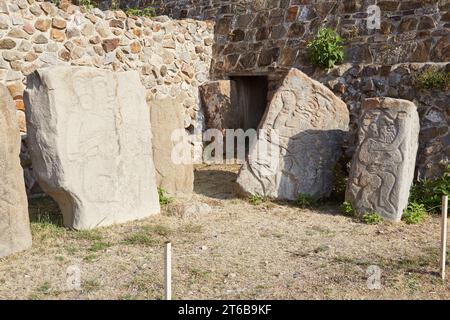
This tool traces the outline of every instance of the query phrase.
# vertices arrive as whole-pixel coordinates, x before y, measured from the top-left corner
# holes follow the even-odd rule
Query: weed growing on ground
[[[166,205],[171,203],[173,199],[167,196],[167,193],[163,188],[159,187],[158,189],[159,201],[160,205]]]
[[[428,214],[424,204],[420,204],[412,201],[404,211],[404,213],[402,219],[405,223],[410,224],[417,224],[422,222],[426,218]]]
[[[362,220],[365,224],[374,225],[381,224],[379,223],[383,222],[383,219],[379,214],[375,213],[367,213],[362,216]]]

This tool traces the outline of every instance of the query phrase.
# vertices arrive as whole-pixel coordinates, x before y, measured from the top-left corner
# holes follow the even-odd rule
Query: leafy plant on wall
[[[331,68],[335,65],[343,61],[344,57],[344,49],[343,45],[344,41],[335,31],[329,28],[320,28],[317,35],[313,40],[308,43],[307,47],[310,58],[312,63],[316,66],[324,68]]]

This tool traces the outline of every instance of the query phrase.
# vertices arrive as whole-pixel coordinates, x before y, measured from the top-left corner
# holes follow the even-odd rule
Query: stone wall
[[[216,79],[225,79],[231,75],[268,75],[271,80],[269,98],[279,79],[292,67],[299,68],[328,86],[346,102],[351,112],[351,133],[347,153],[350,157],[354,149],[357,119],[362,99],[374,96],[384,96],[397,97],[413,101],[418,105],[421,118],[420,146],[417,167],[417,177],[434,177],[442,173],[449,162],[450,147],[448,102],[450,98],[449,92],[418,90],[413,84],[414,75],[431,65],[449,73],[450,49],[450,2],[440,0],[402,1],[368,0],[364,1],[354,0],[339,1],[309,0],[223,1],[187,1],[165,1],[161,7],[154,1],[152,5],[175,17],[194,17],[198,19],[212,19],[216,21],[213,56],[212,77]],[[345,40],[345,64],[327,73],[313,68],[306,52],[306,45],[322,26],[333,27]],[[381,10],[381,29],[368,30],[368,5],[377,4]]]
[[[367,98],[381,96],[410,100],[417,105],[420,118],[421,132],[420,130],[418,158],[416,164],[416,176],[420,178],[432,178],[440,175],[446,168],[449,163],[450,155],[450,110],[449,106],[450,94],[449,90],[433,90],[419,89],[415,83],[415,76],[428,68],[432,68],[438,71],[450,72],[450,63],[406,63],[389,66],[372,64],[368,65],[347,63],[336,67],[328,71],[317,71],[312,76],[325,84],[347,103],[351,117],[350,137],[347,143],[347,154],[350,158],[356,146],[356,135],[358,118],[360,113],[361,102]]]
[[[80,13],[78,7],[71,6],[62,11],[49,2],[17,0],[2,0],[0,7],[0,81],[6,83],[16,102],[17,110],[23,110],[22,94],[26,76],[38,68],[59,64],[65,64],[90,66],[118,71],[136,69],[141,72],[141,79],[147,90],[148,99],[170,97],[177,97],[182,90],[189,95],[184,102],[186,109],[185,124],[187,128],[196,125],[196,114],[199,109],[198,86],[208,80],[210,67],[213,23],[190,20],[175,21],[165,16],[151,18],[128,17],[121,11],[102,11],[95,9],[87,13]],[[21,120],[21,130],[25,132],[24,122]],[[21,112],[18,118],[23,119]]]
[[[26,77],[36,69],[56,65],[66,65],[89,66],[117,71],[130,70],[138,70],[150,104],[153,99],[174,99],[185,93],[183,104],[185,108],[184,124],[187,129],[192,131],[197,127],[201,129],[203,121],[197,87],[209,79],[213,39],[214,23],[191,20],[174,20],[164,16],[150,18],[128,17],[121,11],[102,11],[97,8],[84,13],[79,7],[71,5],[58,8],[49,1],[19,0],[0,0],[0,82],[6,85],[15,102],[21,131],[26,132],[23,98],[23,93],[26,83]],[[25,152],[22,161],[25,166],[30,164]]]
[[[406,62],[444,62],[450,60],[449,36],[450,20],[450,3],[445,0],[411,0],[397,1],[375,0],[240,0],[136,0],[132,1],[115,1],[123,6],[154,7],[158,12],[162,12],[176,18],[191,18],[216,21],[215,35],[216,43],[214,53],[214,74],[219,75],[248,72],[265,72],[273,69],[297,67],[303,70],[310,67],[305,48],[307,41],[313,37],[321,26],[331,27],[346,39],[346,62],[385,64],[389,65]],[[367,7],[373,4],[378,5],[381,11],[381,28],[372,30],[368,29],[368,20]],[[103,4],[112,2],[99,0]]]

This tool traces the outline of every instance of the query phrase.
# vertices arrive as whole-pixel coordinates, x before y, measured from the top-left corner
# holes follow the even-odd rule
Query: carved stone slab
[[[346,195],[346,200],[350,202],[357,214],[376,213],[388,220],[399,221],[408,202],[410,188],[413,181],[420,126],[419,117],[415,105],[411,101],[389,98],[370,98],[363,102],[361,117],[359,123],[359,140],[357,149],[353,158]]]
[[[188,140],[188,136],[184,128],[184,109],[182,104],[185,97],[182,95],[177,99],[152,100],[150,103],[150,109],[153,138],[152,142],[154,159],[156,171],[157,184],[171,195],[192,193],[194,186],[194,171],[192,163],[186,163],[182,158],[185,152],[190,154],[191,150],[191,146]]]
[[[325,197],[331,193],[333,178],[333,170],[337,161],[341,154],[341,143],[348,129],[349,121],[349,112],[345,103],[324,86],[296,69],[291,69],[275,93],[263,117],[257,141],[250,151],[249,158],[240,171],[237,181],[239,187],[238,191],[245,194],[257,194],[273,198],[291,200],[297,199],[300,194],[308,195],[316,198]]]
[[[145,90],[141,83],[137,72],[114,73],[109,71],[83,67],[55,67],[37,71],[28,77],[25,99],[27,113],[28,139],[33,168],[39,183],[45,191],[57,201],[63,213],[65,225],[77,229],[88,229],[147,217],[160,212],[152,153],[150,117],[145,97]]]
[[[28,206],[24,182],[23,170],[22,170],[19,157],[20,151],[20,135],[15,107],[12,99],[8,91],[4,85],[0,85],[0,257],[1,257],[30,248],[32,243],[28,211]]]

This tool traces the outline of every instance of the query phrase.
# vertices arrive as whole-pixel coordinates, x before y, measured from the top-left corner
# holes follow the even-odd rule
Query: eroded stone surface
[[[418,114],[415,106],[411,101],[389,98],[373,98],[364,100],[359,126],[359,145],[353,158],[346,198],[352,205],[357,214],[372,213],[377,213],[385,219],[396,221],[401,219],[403,211],[407,206],[410,188],[413,180],[420,127]]]
[[[177,151],[181,148],[190,154],[190,147],[187,134],[184,128],[184,109],[182,103],[185,97],[181,96],[176,99],[172,99],[154,100],[150,102],[151,123],[152,127],[153,139],[152,143],[154,160],[156,171],[157,184],[170,194],[175,195],[179,193],[191,193],[193,189],[194,176],[193,165],[180,162],[172,158],[172,153]],[[183,154],[181,153],[180,161],[183,159]]]
[[[28,206],[25,189],[22,169],[20,165],[19,152],[20,154],[20,136],[14,103],[8,91],[4,85],[0,85],[0,192],[0,257],[1,257],[30,248],[32,243],[28,212]]]
[[[29,148],[35,174],[42,188],[58,202],[64,216],[64,225],[78,229],[88,229],[147,217],[160,212],[152,153],[150,120],[143,87],[136,72],[115,73],[108,71],[85,67],[55,67],[38,70],[29,77],[25,96],[26,104]]]
[[[332,189],[333,171],[335,164],[341,153],[341,144],[345,134],[348,130],[349,114],[345,103],[335,96],[332,92],[317,81],[313,80],[297,69],[291,69],[274,95],[267,109],[260,126],[260,132],[256,143],[250,152],[249,159],[241,169],[237,181],[240,191],[246,194],[258,194],[273,198],[295,200],[301,193],[317,198],[328,196]],[[260,150],[269,150],[265,155]]]
[[[204,110],[206,128],[210,129],[211,128],[221,130],[232,127],[230,124],[237,119],[235,119],[231,105],[231,86],[229,80],[220,80],[216,81],[211,81],[206,83],[199,87],[199,89],[201,100]]]

